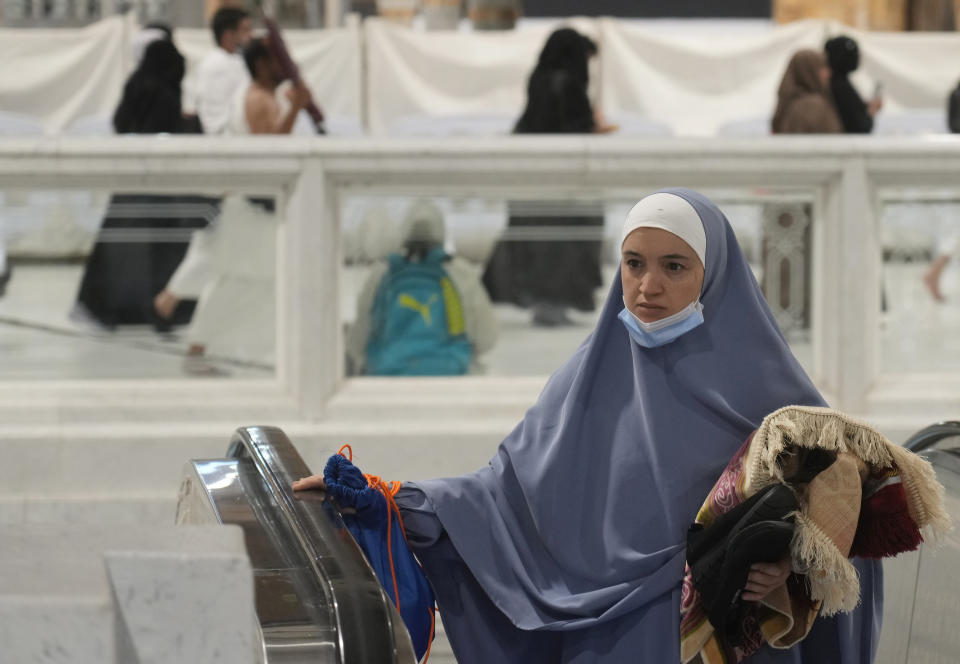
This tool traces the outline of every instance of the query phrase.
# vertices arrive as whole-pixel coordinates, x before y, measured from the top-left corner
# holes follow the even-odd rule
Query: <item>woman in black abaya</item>
[[[153,297],[163,288],[184,256],[192,230],[205,226],[216,214],[217,200],[198,196],[136,194],[118,194],[112,196],[96,242],[87,261],[77,298],[77,313],[109,328],[119,325],[155,323],[152,305]],[[185,60],[169,39],[160,39],[149,44],[138,67],[126,82],[122,98],[113,118],[114,128],[118,134],[192,133],[197,131],[196,122],[184,117],[181,105],[181,84],[185,71]],[[187,303],[174,319],[175,324],[188,322],[193,303]]]
[[[859,67],[859,46],[852,38],[842,35],[829,39],[825,44],[824,50],[831,70],[830,91],[845,133],[871,133],[874,125],[874,117],[882,106],[882,99],[879,95],[865,103],[848,78]]]
[[[485,270],[484,284],[495,302],[506,302],[533,309],[533,324],[549,326],[567,323],[566,308],[593,311],[595,290],[601,285],[600,252],[603,224],[602,208],[594,203],[579,203],[532,201],[510,201],[509,206],[510,217],[507,229],[498,242]],[[551,34],[529,79],[527,105],[514,130],[518,134],[575,134],[608,132],[613,129],[597,117],[588,97],[588,61],[598,51],[593,41],[570,28],[562,28]]]

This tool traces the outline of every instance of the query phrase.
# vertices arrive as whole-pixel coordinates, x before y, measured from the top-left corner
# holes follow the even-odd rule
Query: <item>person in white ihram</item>
[[[239,90],[244,89],[249,85],[250,77],[242,55],[244,49],[252,38],[252,22],[246,11],[234,8],[222,8],[214,14],[211,25],[217,46],[204,57],[198,68],[196,106],[205,134],[220,135],[226,133],[232,109],[232,103]]]
[[[263,212],[273,204],[251,203],[243,196],[228,196],[224,201],[219,223],[194,235],[187,255],[165,290],[162,315],[175,309],[182,292],[197,289],[198,275],[204,276],[197,309],[188,334],[189,346],[184,369],[189,373],[217,375],[224,371],[206,360],[206,356],[224,358],[265,367],[272,365],[274,348],[274,295],[273,291],[275,228],[272,215]],[[280,96],[276,92],[286,77],[265,39],[251,39],[244,50],[243,59],[250,75],[249,83],[238,91],[231,100],[226,129],[227,135],[290,134],[299,113],[312,99],[309,91],[302,83],[290,87]]]
[[[204,132],[208,135],[223,135],[227,133],[234,98],[249,85],[250,78],[241,53],[252,37],[252,22],[248,13],[242,9],[227,7],[218,10],[211,19],[211,27],[216,46],[200,61],[197,73],[197,91],[194,104]],[[211,229],[203,229],[194,232],[186,255],[164,289],[154,298],[154,308],[160,318],[169,320],[181,299],[198,299],[211,278]],[[190,348],[185,366],[188,371],[194,371],[194,364],[201,369],[207,367],[202,359],[205,349],[200,346]]]

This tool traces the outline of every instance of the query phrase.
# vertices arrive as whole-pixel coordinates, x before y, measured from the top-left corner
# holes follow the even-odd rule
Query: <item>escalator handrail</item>
[[[905,442],[903,446],[912,452],[919,453],[932,447],[945,438],[956,437],[960,437],[960,421],[942,421],[929,426],[915,433]]]
[[[276,498],[283,518],[290,526],[326,596],[327,605],[332,607],[335,618],[340,652],[346,652],[344,616],[335,587],[320,561],[331,557],[329,553],[318,549],[317,543],[336,543],[356,549],[350,557],[338,556],[339,565],[348,565],[350,559],[356,560],[363,570],[354,570],[371,579],[379,590],[379,583],[353,538],[335,537],[333,529],[347,531],[337,512],[322,502],[325,508],[320,519],[308,505],[293,496],[292,481],[309,476],[311,472],[283,431],[276,427],[251,426],[237,429],[228,448],[228,457],[240,459],[250,458]],[[386,626],[391,627],[394,619],[386,596],[381,591],[379,595]],[[350,624],[351,633],[359,636],[370,625]]]

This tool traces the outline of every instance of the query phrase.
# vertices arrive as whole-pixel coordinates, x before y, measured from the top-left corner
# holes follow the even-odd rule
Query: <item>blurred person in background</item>
[[[960,237],[950,234],[938,243],[936,256],[923,276],[923,283],[935,301],[942,303],[947,301],[941,289],[941,278],[944,271],[950,262],[957,249],[957,245],[960,244]]]
[[[194,234],[201,242],[191,242],[190,252],[168,284],[166,290],[175,305],[180,303],[179,292],[198,292],[197,307],[187,334],[188,349],[183,362],[184,373],[209,377],[229,374],[223,365],[223,361],[269,369],[273,367],[275,344],[275,306],[274,277],[276,270],[276,222],[273,199],[252,199],[239,195],[228,195],[223,199],[219,215],[206,230]],[[193,285],[188,282],[197,272],[190,264],[199,261],[203,278]]]
[[[444,249],[445,225],[442,213],[432,202],[418,201],[408,210],[404,224],[406,229],[403,253],[392,254],[385,263],[373,267],[358,298],[356,318],[347,335],[347,351],[351,374],[382,375],[459,375],[478,368],[477,358],[494,346],[498,333],[498,325],[493,307],[482,285],[477,267],[462,258],[447,254]]]
[[[198,67],[197,78],[198,97],[196,107],[204,132],[208,134],[226,134],[234,98],[249,82],[250,78],[241,53],[252,37],[252,22],[247,12],[237,8],[220,8],[212,17],[211,26],[216,46],[204,58]]]
[[[159,21],[146,24],[130,40],[130,61],[135,69],[140,66],[147,48],[151,43],[163,40],[173,43],[173,29],[169,24]],[[194,113],[183,113],[184,122],[183,133],[202,133],[199,117]]]
[[[874,116],[882,108],[883,102],[878,90],[869,102],[865,103],[848,78],[859,67],[859,47],[854,39],[842,35],[827,40],[824,48],[831,71],[829,89],[842,124],[844,133],[869,133],[873,130]]]
[[[5,238],[3,236],[3,228],[0,226],[0,298],[5,294],[7,286],[10,280],[12,273],[7,257],[5,242]]]
[[[592,204],[561,204],[536,201],[511,201],[508,228],[495,248],[484,275],[484,283],[494,301],[510,303],[533,309],[533,323],[542,327],[571,324],[566,312],[570,307],[583,311],[595,309],[594,292],[602,283],[600,272],[600,251],[603,221],[602,207]],[[516,134],[571,134],[606,133],[617,129],[604,121],[601,113],[592,107],[588,95],[590,57],[597,55],[597,46],[592,40],[570,28],[561,28],[551,34],[529,79],[526,106],[514,129]]]
[[[204,375],[222,375],[226,371],[207,360],[208,346],[214,346],[216,356],[266,366],[273,362],[273,264],[270,251],[260,261],[249,258],[275,243],[275,226],[270,222],[274,208],[273,198],[225,202],[225,214],[233,217],[225,224],[220,222],[194,235],[186,256],[163,290],[155,298],[154,307],[161,319],[171,316],[183,298],[199,296],[199,305],[189,333],[189,346],[184,366],[186,373]],[[298,113],[311,101],[310,91],[303,85],[291,86],[282,97],[276,91],[287,78],[265,38],[248,40],[242,56],[250,81],[238,90],[230,101],[225,133],[229,135],[291,134]],[[245,261],[235,261],[230,252],[243,252]]]
[[[960,84],[958,84],[951,92],[947,100],[947,122],[950,132],[955,133],[960,133]]]
[[[830,71],[823,53],[808,48],[794,54],[789,62],[777,92],[778,99],[771,125],[772,133],[779,134],[813,133],[818,134],[835,134],[843,132],[843,126],[829,94]]]
[[[247,11],[232,7],[222,7],[213,14],[210,25],[216,46],[200,62],[197,72],[197,98],[194,104],[202,131],[210,136],[227,134],[235,99],[249,85],[250,77],[241,53],[252,37],[253,24]],[[161,320],[170,320],[182,300],[198,299],[210,276],[209,247],[211,240],[205,228],[200,228],[191,238],[186,257],[177,268],[173,276],[156,292],[154,300],[154,313]]]
[[[151,43],[163,40],[173,43],[173,29],[169,24],[159,21],[146,24],[134,34],[130,41],[130,61],[134,70],[140,66],[147,48]],[[194,113],[183,113],[184,121],[183,133],[203,133],[198,116]]]
[[[185,73],[185,60],[173,43],[169,39],[161,38],[150,42],[146,47],[139,65],[126,82],[121,100],[113,117],[114,128],[118,134],[133,133],[149,134],[160,133],[183,133],[184,125],[181,84]]]
[[[924,284],[934,300],[943,303],[946,299],[942,292],[940,283],[942,274],[948,265],[952,257],[956,252],[960,239],[956,234],[950,234],[940,241],[937,249],[937,253],[929,268],[925,273],[923,279]],[[947,100],[947,123],[951,133],[960,133],[960,83],[951,92]]]
[[[167,325],[156,320],[151,305],[154,296],[166,283],[184,255],[191,230],[203,227],[214,212],[213,201],[205,197],[145,194],[120,194],[112,196],[96,242],[88,257],[72,317],[111,329],[116,326],[152,323],[163,329]],[[121,100],[112,119],[117,134],[175,134],[189,132],[193,126],[181,111],[181,82],[185,72],[185,59],[170,40],[161,38],[148,43],[139,65],[126,82]],[[190,311],[184,310],[177,322],[188,320]]]
[[[589,84],[589,61],[598,55],[598,45],[591,39],[570,28],[561,28],[552,33],[540,54],[537,64],[528,81],[527,104],[513,131],[518,134],[537,133],[607,133],[617,129],[603,122],[599,109],[593,109],[587,93]]]
[[[242,97],[234,101],[229,124],[229,132],[233,134],[291,134],[299,112],[312,101],[310,91],[302,84],[289,86],[281,97],[277,95],[278,87],[287,80],[287,76],[264,37],[250,41],[244,51],[243,57],[251,79]]]

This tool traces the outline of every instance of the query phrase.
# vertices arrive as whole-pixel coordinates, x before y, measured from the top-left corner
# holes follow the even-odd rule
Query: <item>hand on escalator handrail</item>
[[[292,487],[294,491],[317,490],[326,490],[326,485],[322,474],[317,474],[304,478],[302,478],[293,482]]]

